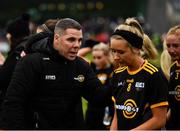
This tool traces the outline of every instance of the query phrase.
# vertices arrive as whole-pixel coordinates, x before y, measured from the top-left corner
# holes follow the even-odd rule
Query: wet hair
[[[64,19],[60,19],[56,24],[55,28],[54,33],[61,34],[67,29],[71,28],[74,29],[81,30],[82,28],[82,27],[79,22],[76,21],[70,18],[62,18]]]
[[[139,22],[134,18],[127,18],[124,23],[119,25],[115,30],[112,36],[111,35],[111,39],[123,39],[127,41],[130,48],[136,48],[141,49],[141,56],[144,58],[149,59],[147,58],[154,59],[156,58],[158,53],[154,45],[149,37],[144,32]],[[125,34],[119,33],[121,34],[116,33],[118,30],[122,32],[127,32],[126,34],[124,33]],[[130,37],[132,38],[127,38]]]

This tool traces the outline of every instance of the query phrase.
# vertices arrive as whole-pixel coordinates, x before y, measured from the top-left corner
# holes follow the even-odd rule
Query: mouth
[[[73,58],[76,57],[78,52],[69,52],[69,57]]]

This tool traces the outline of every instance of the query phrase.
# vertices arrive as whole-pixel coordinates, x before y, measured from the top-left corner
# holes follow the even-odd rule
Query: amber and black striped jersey
[[[169,89],[169,103],[171,110],[171,117],[169,121],[169,123],[171,127],[171,129],[180,129],[179,120],[180,122],[180,109],[179,111],[180,107],[180,65],[176,60],[172,65],[170,70],[170,74]]]
[[[90,65],[93,70],[98,78],[101,82],[102,84],[106,86],[107,84],[109,87],[109,81],[112,76],[113,72],[113,66],[112,65],[108,65],[110,66],[105,69],[96,69],[96,65],[94,63],[90,63]]]
[[[88,108],[86,114],[86,123],[89,131],[90,130],[105,130],[110,127],[111,121],[112,116],[113,118],[114,110],[114,106],[113,101],[109,100],[111,101],[107,106],[106,108],[108,108],[108,113],[107,111],[105,116],[105,107],[100,107],[89,102],[88,104]],[[91,68],[92,68],[95,73],[97,77],[101,82],[103,86],[101,87],[103,88],[102,91],[105,90],[109,89],[109,93],[110,92],[112,91],[110,85],[110,79],[112,78],[113,70],[113,66],[111,65],[107,66],[107,68],[103,69],[97,69],[95,64],[94,63],[90,63]],[[106,121],[105,117],[106,115],[107,119]],[[107,123],[104,122],[107,121]]]
[[[123,67],[116,70],[112,80],[113,92],[113,98],[115,102],[115,106],[117,114],[118,124],[118,129],[122,129],[129,130],[134,128],[144,123],[143,117],[145,114],[147,110],[161,106],[167,106],[168,104],[167,99],[167,95],[168,89],[167,84],[164,83],[163,76],[158,69],[147,61],[145,59],[145,61],[142,67],[136,71],[133,72],[129,71],[128,67]]]

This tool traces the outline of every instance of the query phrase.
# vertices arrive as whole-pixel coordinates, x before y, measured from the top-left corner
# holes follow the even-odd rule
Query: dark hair
[[[25,13],[20,16],[14,19],[9,21],[7,24],[6,32],[10,34],[11,36],[11,49],[13,49],[26,37],[30,35],[29,23],[30,19],[30,15]]]
[[[58,19],[49,19],[45,21],[45,23],[37,27],[40,29],[44,32],[46,32],[53,33],[57,22],[58,22]]]
[[[63,18],[65,19],[60,19],[57,23],[55,27],[55,28],[54,32],[59,34],[63,33],[66,29],[71,28],[79,30],[83,29],[82,28],[82,27],[79,22],[76,21],[70,18]]]
[[[30,15],[28,14],[22,14],[22,16],[15,18],[17,19],[10,20],[7,24],[6,32],[11,34],[13,38],[21,38],[29,35],[30,34],[29,23],[30,19]]]

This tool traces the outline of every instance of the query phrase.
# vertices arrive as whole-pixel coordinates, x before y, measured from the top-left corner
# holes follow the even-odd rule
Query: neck
[[[110,67],[110,63],[108,62],[105,64],[100,68],[95,67],[97,68],[95,69],[99,69],[100,70],[101,69],[105,69],[109,67]]]
[[[139,57],[138,58],[134,60],[130,66],[128,66],[129,71],[135,71],[142,67],[144,63],[144,59]]]

